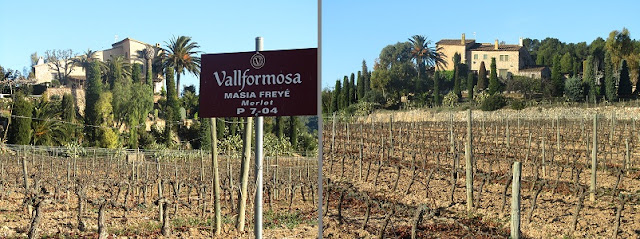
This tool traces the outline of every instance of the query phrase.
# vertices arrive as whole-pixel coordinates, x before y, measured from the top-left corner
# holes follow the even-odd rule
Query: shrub
[[[494,111],[503,107],[506,106],[506,101],[503,95],[499,94],[493,94],[495,95],[490,95],[487,99],[483,101],[481,105],[481,109],[484,111]]]
[[[515,110],[521,110],[525,108],[526,108],[526,102],[524,100],[516,99],[511,102],[511,108]]]
[[[449,107],[453,107],[456,106],[459,100],[459,98],[457,94],[454,93],[456,92],[451,91],[446,95],[444,96],[443,103],[442,101],[443,106]]]
[[[475,94],[474,95],[474,101],[481,105],[489,96],[488,92],[485,90],[484,90],[479,93]]]
[[[580,79],[576,77],[571,77],[565,81],[564,87],[565,89],[565,96],[566,96],[568,100],[575,102],[579,102],[585,99],[585,86],[584,82]]]

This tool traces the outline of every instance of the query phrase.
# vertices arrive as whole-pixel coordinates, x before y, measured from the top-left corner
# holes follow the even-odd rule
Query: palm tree
[[[197,55],[201,52],[195,49],[200,47],[197,42],[191,41],[191,37],[185,36],[178,36],[180,37],[171,39],[169,43],[166,44],[161,56],[162,66],[163,68],[170,67],[174,68],[176,76],[176,86],[177,92],[179,95],[180,83],[180,77],[183,72],[190,72],[195,75],[200,74],[200,65],[201,59]]]
[[[412,45],[411,54],[416,61],[417,70],[418,74],[418,80],[416,83],[416,90],[419,90],[420,82],[422,79],[422,74],[426,72],[426,66],[432,66],[441,67],[446,65],[444,58],[440,52],[436,48],[430,47],[431,41],[422,35],[415,35],[408,39]]]
[[[72,59],[72,64],[80,67],[84,70],[86,75],[87,70],[92,62],[98,62],[102,71],[104,72],[108,71],[106,66],[103,62],[99,60],[97,56],[97,52],[90,49],[87,49],[83,55],[77,57]]]
[[[69,130],[75,126],[66,127],[61,121],[57,120],[60,116],[61,110],[52,102],[48,100],[46,95],[44,95],[36,102],[33,113],[34,119],[32,122],[33,134],[32,143],[36,145],[46,145],[50,146],[55,145],[63,145],[69,139],[68,134]]]
[[[427,66],[435,66],[439,68],[446,66],[445,56],[440,52],[441,48],[428,47],[432,42],[422,35],[415,35],[408,39],[413,46],[411,53],[414,59],[416,59],[416,63],[418,66],[418,74],[421,75],[420,68],[424,69],[426,65]]]
[[[156,56],[158,52],[156,50],[153,46],[149,45],[147,45],[144,50],[139,50],[138,53],[139,57],[146,60],[145,65],[146,63],[146,71],[145,75],[147,80],[151,80],[152,79],[151,75],[152,75],[153,62],[152,61]],[[153,83],[151,82],[145,82],[145,83],[150,85]]]

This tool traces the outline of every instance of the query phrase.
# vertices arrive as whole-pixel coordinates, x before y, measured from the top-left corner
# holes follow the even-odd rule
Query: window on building
[[[507,74],[508,70],[506,69],[498,69],[498,76],[502,78],[506,78],[507,76]]]
[[[478,54],[474,54],[474,60],[477,60],[478,58]]]
[[[508,61],[508,55],[500,55],[499,57],[500,61]]]
[[[483,54],[483,58],[485,61],[488,57],[487,54]]]

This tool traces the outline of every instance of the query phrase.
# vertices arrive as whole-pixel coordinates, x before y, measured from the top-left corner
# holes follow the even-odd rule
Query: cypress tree
[[[473,100],[473,95],[474,81],[474,77],[473,73],[469,72],[467,76],[467,84],[468,98],[470,102]]]
[[[460,65],[461,58],[460,54],[456,52],[453,57],[454,69],[454,86],[453,90],[456,95],[457,95],[460,100],[461,96],[461,69]]]
[[[295,116],[290,116],[289,123],[290,123],[289,132],[291,145],[294,150],[294,151],[298,151],[298,118]]]
[[[357,90],[355,84],[355,78],[354,73],[351,73],[349,84],[349,90],[350,88],[349,95],[349,104],[352,104],[357,102]]]
[[[439,106],[441,104],[440,89],[440,75],[438,71],[436,71],[434,75],[434,88],[433,92],[434,100],[435,105]]]
[[[211,148],[211,120],[215,120],[211,118],[200,118],[200,123],[199,134],[198,134],[200,141],[200,147],[198,148],[205,150],[210,150]]]
[[[358,71],[357,80],[357,100],[361,102],[364,97],[364,85],[363,81],[362,72],[360,71]]]
[[[615,87],[615,80],[613,74],[613,65],[611,60],[611,56],[608,50],[605,53],[605,69],[604,73],[605,83],[604,81],[605,95],[608,101],[616,101],[617,99],[617,91]]]
[[[364,87],[363,88],[363,96],[367,94],[367,93],[370,89],[370,76],[366,63],[366,62],[363,58],[362,65],[362,74]]]
[[[484,61],[483,60],[480,64],[480,66],[478,72],[478,83],[477,81],[478,90],[481,91],[487,88],[487,82],[486,69]]]
[[[275,120],[274,134],[275,134],[278,139],[282,139],[284,136],[284,124],[283,120],[281,116],[277,116]]]
[[[87,89],[85,95],[85,101],[86,105],[85,110],[85,130],[87,137],[87,141],[92,145],[96,145],[98,140],[98,131],[94,126],[100,125],[99,109],[97,107],[97,103],[103,90],[102,80],[101,75],[99,63],[96,61],[91,62],[87,72]]]
[[[341,105],[340,101],[342,94],[341,89],[341,85],[339,80],[336,80],[336,85],[335,85],[332,97],[331,106],[332,104],[331,111],[331,112],[335,112],[339,110]]]
[[[141,76],[142,72],[141,71],[142,65],[138,63],[134,63],[132,67],[131,75],[133,84],[134,83],[142,83],[142,79]]]
[[[9,137],[8,142],[12,144],[28,145],[31,140],[31,125],[33,114],[33,106],[25,97],[22,93],[17,93],[15,97],[15,101],[12,112],[12,116],[14,117],[9,129]]]
[[[596,102],[598,94],[598,90],[596,84],[595,85],[594,66],[594,57],[591,55],[587,57],[587,58],[584,65],[583,78],[583,80],[588,89],[587,88],[588,92],[589,100],[594,103]]]
[[[340,105],[340,107],[338,108],[342,109],[347,108],[349,105],[350,100],[349,95],[350,89],[349,84],[349,80],[347,76],[344,76],[343,81],[343,86],[341,94]]]
[[[491,59],[491,68],[489,82],[489,94],[492,95],[496,93],[499,93],[500,83],[498,80],[497,74],[497,70],[495,57]]]
[[[563,77],[561,71],[561,58],[558,54],[554,57],[551,75],[552,91],[552,96],[557,97],[559,97],[563,95],[564,88]]]
[[[622,96],[627,97],[631,95],[632,91],[632,84],[630,80],[629,70],[627,64],[626,60],[623,59],[621,65],[619,81],[618,86],[618,96]]]
[[[172,67],[167,67],[165,70],[167,90],[166,108],[165,111],[166,115],[165,136],[165,143],[170,144],[172,141],[172,137],[174,129],[173,125],[180,119],[179,112],[179,106],[176,87],[175,88],[174,72]]]

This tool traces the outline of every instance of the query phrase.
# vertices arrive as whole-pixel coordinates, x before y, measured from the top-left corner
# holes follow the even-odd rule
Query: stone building
[[[152,45],[130,38],[126,38],[113,44],[111,48],[99,51],[96,51],[94,57],[100,61],[106,62],[119,56],[123,56],[126,62],[130,64],[138,63],[143,66],[143,77],[146,72],[147,63],[143,51],[148,47],[152,47],[157,54],[161,49],[159,44]],[[48,83],[57,78],[57,72],[52,62],[45,63],[43,59],[40,58],[34,68],[36,84]],[[82,67],[74,65],[68,77],[80,82],[84,82],[86,79],[86,75],[85,71]],[[164,82],[162,75],[154,75],[153,79],[154,85],[154,92],[160,92],[160,90],[163,86]]]
[[[442,39],[436,43],[436,49],[442,54],[446,64],[441,70],[454,70],[453,60],[453,56],[457,51],[461,56],[461,62],[469,66],[470,70],[477,72],[482,62],[484,62],[487,72],[489,72],[492,58],[496,58],[496,67],[498,76],[504,79],[508,78],[513,75],[520,75],[535,78],[547,77],[549,70],[547,67],[536,66],[527,50],[523,46],[523,42],[521,37],[518,45],[502,44],[496,39],[494,44],[486,43],[477,43],[474,39],[466,40],[464,32],[460,39]]]

